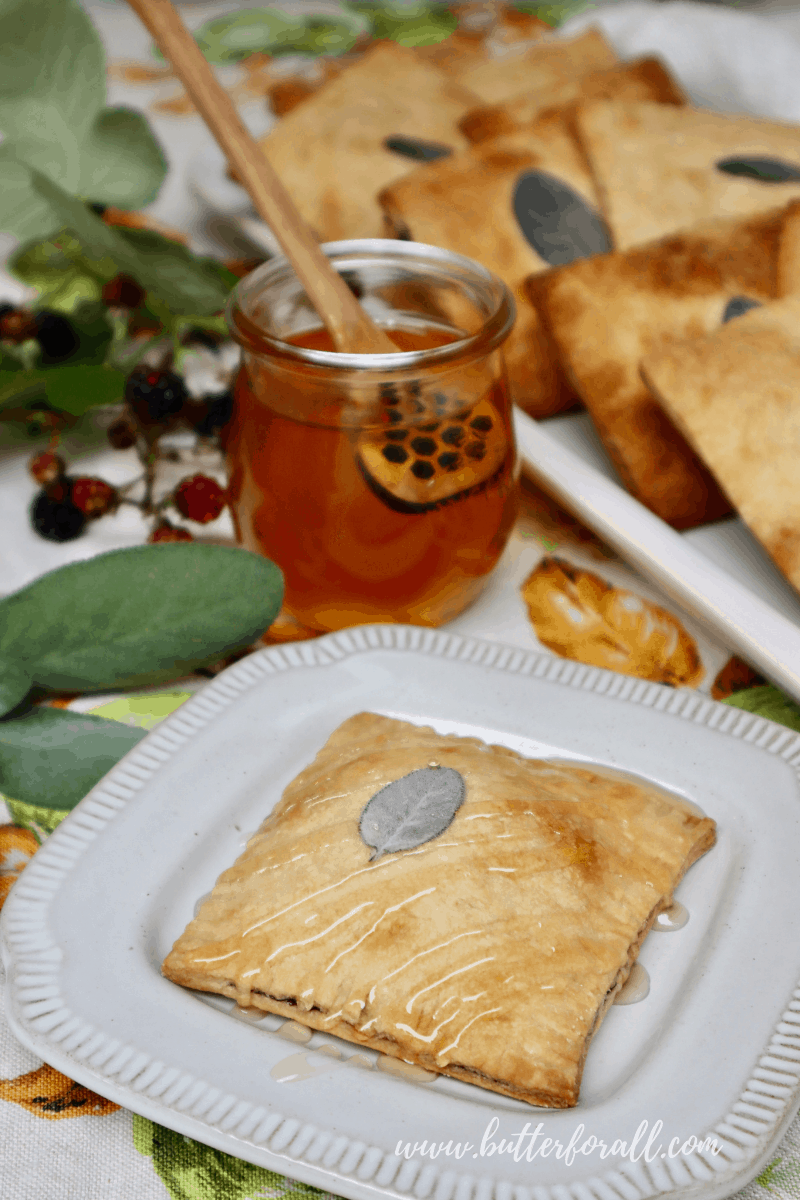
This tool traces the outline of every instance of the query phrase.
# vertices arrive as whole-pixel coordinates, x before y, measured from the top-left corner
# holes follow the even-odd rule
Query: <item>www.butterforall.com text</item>
[[[692,1135],[686,1138],[674,1137],[668,1140],[662,1136],[663,1122],[658,1119],[650,1130],[648,1120],[641,1121],[632,1139],[619,1138],[610,1143],[586,1134],[583,1122],[577,1126],[566,1145],[558,1140],[543,1136],[545,1126],[540,1122],[533,1130],[531,1122],[526,1122],[522,1129],[508,1138],[496,1138],[500,1120],[495,1117],[488,1124],[479,1145],[468,1142],[447,1141],[397,1142],[395,1154],[408,1160],[419,1157],[435,1160],[440,1157],[460,1159],[470,1156],[474,1159],[501,1154],[512,1156],[515,1162],[554,1158],[570,1167],[578,1155],[587,1156],[598,1154],[601,1159],[620,1158],[636,1162],[642,1159],[649,1164],[655,1159],[674,1158],[702,1152],[720,1153],[721,1145],[713,1138],[698,1139]]]

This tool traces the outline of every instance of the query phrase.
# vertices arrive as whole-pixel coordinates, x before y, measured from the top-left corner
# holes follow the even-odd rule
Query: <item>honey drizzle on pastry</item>
[[[417,1064],[477,1081],[536,1103],[563,1106],[575,1102],[587,1041],[649,923],[667,903],[690,854],[713,839],[713,823],[695,816],[681,799],[629,780],[609,779],[584,766],[540,763],[472,738],[444,737],[400,721],[363,714],[340,727],[314,762],[296,778],[234,866],[226,872],[166,961],[165,973],[189,986],[218,992]],[[467,785],[465,799],[445,833],[413,849],[389,853],[372,863],[357,826],[364,806],[379,788],[434,759],[461,772]]]

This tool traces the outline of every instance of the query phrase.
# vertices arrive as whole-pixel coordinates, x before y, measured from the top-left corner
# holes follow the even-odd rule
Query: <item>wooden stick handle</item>
[[[269,225],[331,336],[337,351],[355,353],[394,353],[398,349],[385,333],[373,323],[321,250],[310,228],[303,219],[266,156],[244,125],[232,100],[221,84],[170,0],[128,0],[173,68],[251,199],[257,212]]]

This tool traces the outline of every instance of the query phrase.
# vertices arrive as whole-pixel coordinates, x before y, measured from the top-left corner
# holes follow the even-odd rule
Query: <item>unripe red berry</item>
[[[101,300],[109,306],[136,309],[142,304],[145,298],[145,292],[134,278],[125,274],[119,274],[103,286],[101,293]]]
[[[178,486],[174,495],[175,506],[184,517],[202,524],[208,523],[219,517],[227,502],[226,492],[215,480],[199,473],[182,481]]]
[[[194,540],[190,532],[182,528],[173,526],[166,520],[161,520],[151,532],[147,540],[149,544],[169,543],[180,542],[190,542]]]
[[[66,467],[64,460],[58,455],[50,451],[45,451],[33,457],[29,463],[29,471],[33,478],[39,483],[44,486],[52,484],[64,474]]]
[[[100,478],[86,477],[78,477],[73,480],[72,487],[72,503],[88,518],[92,519],[101,517],[116,507],[118,496],[117,489]]]
[[[0,316],[0,338],[16,344],[20,344],[36,336],[38,327],[35,315],[27,310],[10,308]]]

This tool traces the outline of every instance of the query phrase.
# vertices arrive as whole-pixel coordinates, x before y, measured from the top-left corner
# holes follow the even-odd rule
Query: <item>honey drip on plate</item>
[[[673,901],[669,908],[660,913],[653,924],[652,932],[669,932],[676,931],[684,927],[689,919],[689,913],[686,907],[678,901]]]
[[[626,1005],[637,1003],[645,999],[649,993],[650,987],[650,978],[646,969],[637,962],[633,966],[625,983],[615,997],[613,1004]]]

